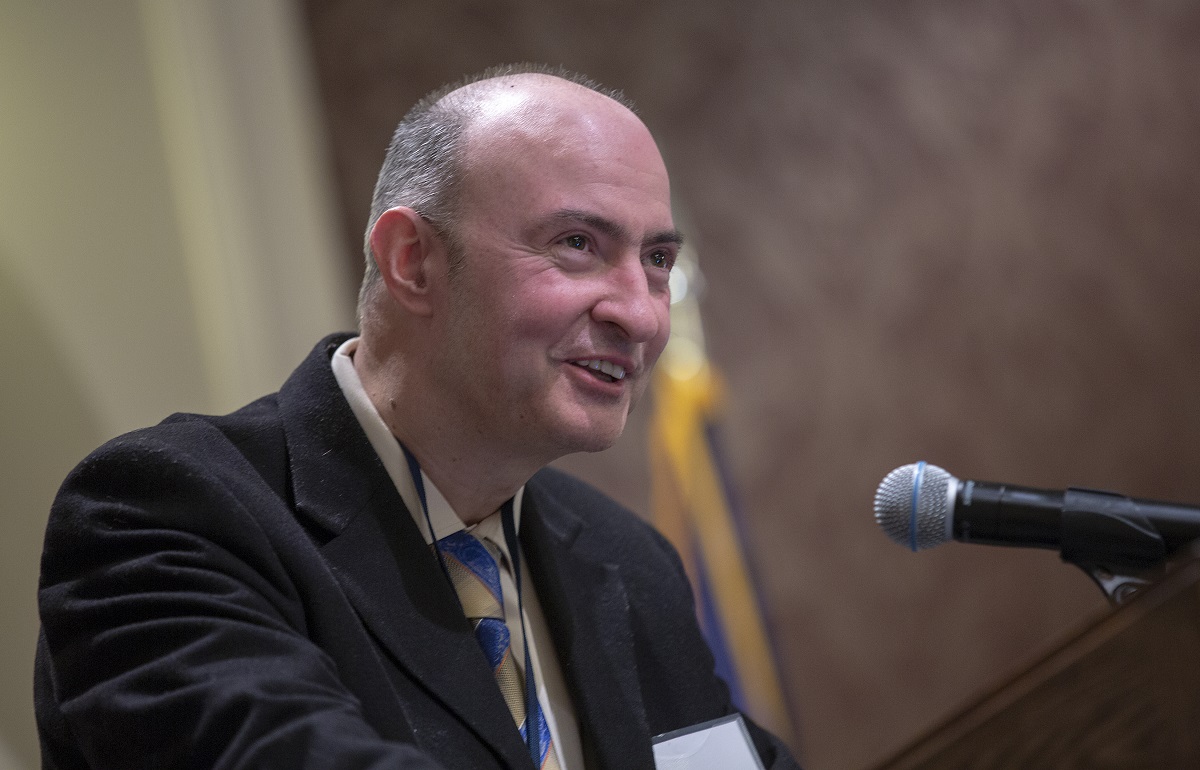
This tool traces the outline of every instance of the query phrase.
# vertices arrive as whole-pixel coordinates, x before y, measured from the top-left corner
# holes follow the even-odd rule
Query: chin
[[[603,451],[612,447],[615,443],[620,434],[616,435],[618,436],[605,440],[592,437],[592,440],[586,443],[581,442],[577,443],[565,454],[578,453],[594,453]]]
[[[582,426],[564,427],[560,434],[560,444],[564,450],[562,455],[580,452],[594,453],[611,448],[617,441],[623,433],[625,425],[624,417],[617,421],[607,421],[598,425],[594,421]]]

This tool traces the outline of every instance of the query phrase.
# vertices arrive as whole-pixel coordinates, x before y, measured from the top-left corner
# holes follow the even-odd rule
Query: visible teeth
[[[616,380],[622,380],[626,375],[624,368],[609,361],[597,360],[582,360],[575,362],[579,365],[605,374]]]

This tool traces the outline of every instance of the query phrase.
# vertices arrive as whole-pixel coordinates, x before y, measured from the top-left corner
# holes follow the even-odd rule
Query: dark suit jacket
[[[39,597],[43,629],[38,651],[35,698],[45,767],[507,768],[527,770],[533,766],[453,593],[338,388],[329,359],[344,336],[323,340],[279,391],[225,417],[176,415],[157,426],[115,439],[87,458],[68,478],[55,501],[47,531]],[[653,529],[603,495],[562,473],[546,469],[528,482],[520,536],[578,714],[589,768],[653,768],[650,736],[730,713],[732,707],[695,622],[690,591],[676,553]],[[795,766],[770,735],[751,727],[766,766]]]

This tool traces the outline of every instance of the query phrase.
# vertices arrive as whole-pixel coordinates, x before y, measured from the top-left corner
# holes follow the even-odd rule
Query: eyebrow
[[[555,220],[576,222],[580,222],[593,228],[603,234],[616,240],[627,242],[631,240],[631,235],[628,229],[616,222],[607,218],[581,210],[561,210],[554,212],[551,218]],[[645,247],[655,245],[671,244],[682,247],[684,240],[682,233],[675,229],[652,233],[643,238],[641,246]]]

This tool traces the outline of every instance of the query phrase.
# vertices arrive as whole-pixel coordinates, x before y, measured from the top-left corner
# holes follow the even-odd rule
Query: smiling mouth
[[[615,382],[623,380],[626,376],[626,372],[624,368],[611,362],[602,360],[579,360],[571,362],[576,366],[590,370],[598,378],[607,382]]]

